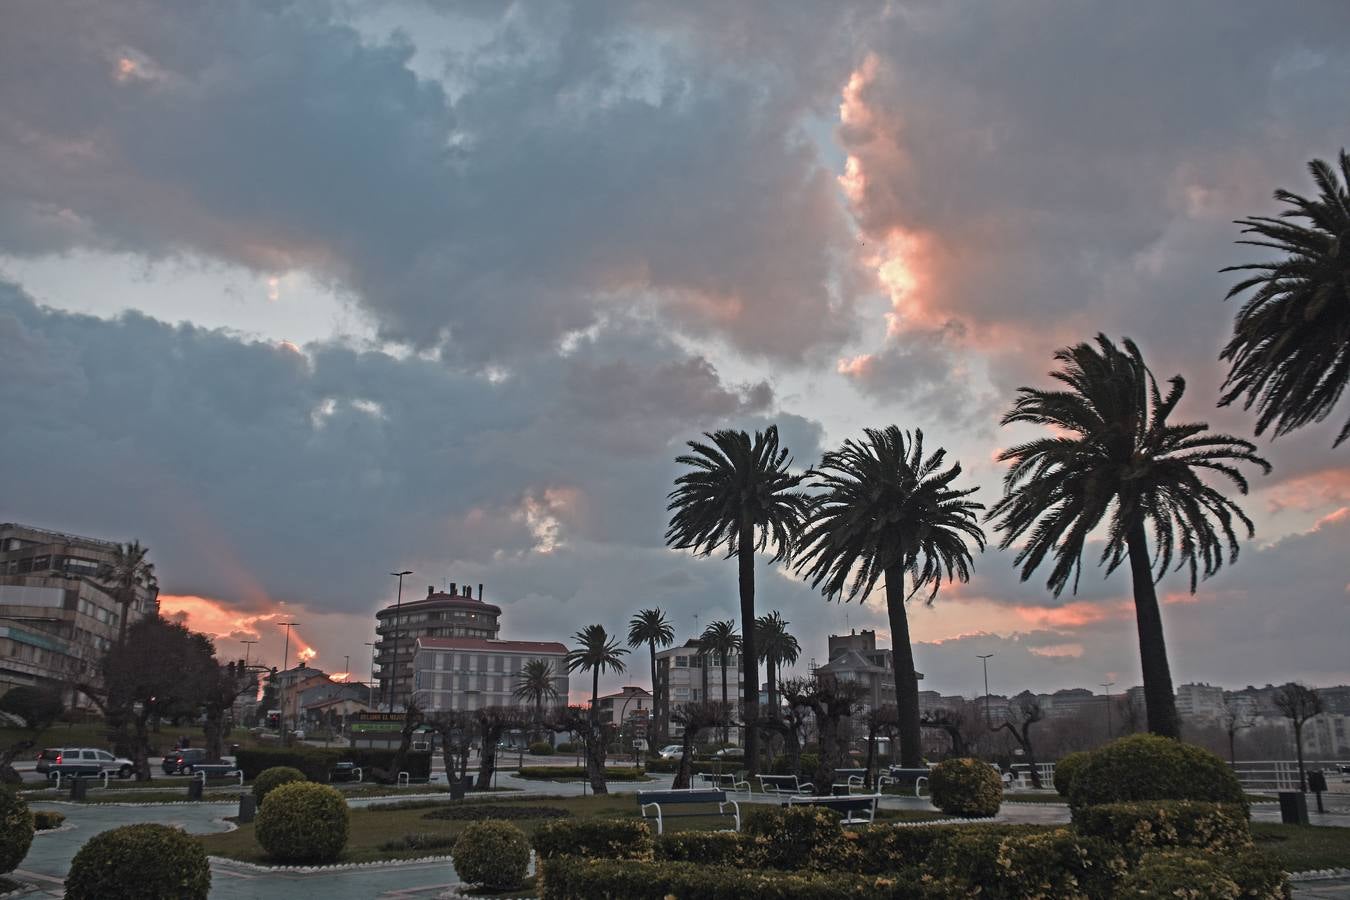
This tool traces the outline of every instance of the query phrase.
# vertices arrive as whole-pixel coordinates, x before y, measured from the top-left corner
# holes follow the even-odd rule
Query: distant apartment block
[[[633,719],[646,720],[652,713],[653,695],[645,689],[637,686],[625,686],[619,692],[599,697],[597,702],[598,718],[602,723],[621,724]]]
[[[95,578],[102,563],[112,561],[118,549],[117,542],[73,535],[15,523],[0,524],[0,693],[18,685],[39,685],[61,689],[71,705],[86,705],[83,697],[70,686],[76,680],[98,683],[100,660],[118,636],[123,611],[109,589]],[[129,624],[158,611],[157,591],[139,590],[126,614]]]
[[[701,655],[698,640],[690,639],[680,645],[657,652],[657,683],[653,698],[654,716],[664,733],[674,738],[683,735],[683,729],[672,720],[672,713],[682,705],[706,701],[720,701],[722,697],[722,684],[721,657],[715,654]],[[729,703],[734,704],[741,698],[743,682],[739,655],[733,654],[726,659],[726,692]],[[740,742],[739,729],[731,729],[732,742]]]
[[[466,584],[460,589],[452,582],[447,591],[436,591],[434,586],[428,586],[426,596],[385,607],[376,614],[377,621],[374,660],[379,688],[376,703],[401,709],[413,687],[415,646],[418,638],[468,638],[490,640],[498,637],[501,608],[482,601],[482,584],[475,599],[471,586]]]
[[[566,646],[557,642],[511,641],[480,637],[422,637],[416,637],[411,666],[414,672],[412,695],[423,711],[470,710],[525,703],[514,696],[522,669],[529,660],[540,659],[551,665],[557,700],[544,702],[546,706],[566,705],[569,688],[569,679],[565,664]]]
[[[1200,683],[1181,684],[1176,690],[1176,705],[1179,716],[1189,719],[1216,719],[1223,713],[1225,692],[1222,688]]]

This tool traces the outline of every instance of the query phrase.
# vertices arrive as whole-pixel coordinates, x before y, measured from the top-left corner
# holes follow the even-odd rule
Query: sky
[[[1002,492],[998,451],[1032,432],[998,425],[1019,385],[1046,385],[1054,350],[1102,333],[1136,339],[1157,376],[1187,379],[1178,419],[1250,437],[1255,416],[1215,405],[1225,370],[1217,358],[1235,312],[1223,266],[1267,257],[1237,244],[1236,217],[1276,214],[1275,188],[1312,192],[1305,164],[1350,144],[1350,7],[1340,0],[1145,2],[599,2],[78,2],[17,0],[0,12],[0,448],[5,474],[0,519],[149,545],[167,613],[215,635],[220,653],[282,664],[284,621],[293,621],[289,658],[367,679],[374,610],[395,600],[397,570],[411,570],[404,598],[453,582],[484,585],[508,639],[562,640],[591,622],[621,634],[639,607],[664,608],[682,640],[713,619],[739,615],[734,564],[665,548],[666,501],[684,443],[714,429],[778,426],[799,470],[867,427],[917,428],[961,463],[976,500],[991,506]],[[1259,446],[1275,467],[1242,502],[1257,526],[1236,562],[1191,594],[1183,572],[1159,585],[1174,681],[1243,684],[1350,682],[1350,449],[1332,449],[1335,420]],[[973,579],[909,609],[924,689],[979,694],[984,653],[995,693],[1140,682],[1128,575],[1086,567],[1077,595],[1052,596],[1041,572],[1022,583],[1007,551],[978,554]],[[825,658],[828,633],[872,627],[889,641],[882,597],[844,606],[824,600],[788,568],[758,560],[758,609],[780,609],[804,647],[799,672]]]

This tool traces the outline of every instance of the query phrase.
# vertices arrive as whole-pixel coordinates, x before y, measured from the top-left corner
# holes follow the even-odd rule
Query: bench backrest
[[[908,778],[927,777],[931,775],[931,770],[927,769],[911,769],[896,767],[892,767],[889,771],[889,775],[893,778]]]
[[[727,797],[725,790],[696,790],[648,791],[637,791],[637,801],[640,806],[651,803],[658,803],[662,805],[688,803],[721,803],[726,801]]]
[[[864,777],[868,771],[864,768],[840,768],[834,770],[834,777],[837,779],[852,777]]]
[[[799,784],[799,777],[795,775],[759,775],[758,777],[762,782],[770,784],[779,785],[790,784],[795,785]]]

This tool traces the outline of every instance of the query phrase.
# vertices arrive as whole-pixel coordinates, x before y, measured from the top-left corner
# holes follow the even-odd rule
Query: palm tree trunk
[[[720,666],[722,702],[725,708],[728,704],[726,652],[721,653],[721,662]],[[722,742],[724,745],[729,743],[729,725],[724,725],[722,731]]]
[[[657,666],[655,641],[649,641],[652,693],[654,707],[657,694]],[[663,731],[659,717],[655,715],[656,711],[653,707],[651,719],[651,726],[649,738],[654,746],[662,746],[661,736]],[[669,698],[667,698],[667,706],[669,706]]]
[[[1162,621],[1153,578],[1145,531],[1142,518],[1129,525],[1126,537],[1132,576],[1148,731],[1155,734],[1176,739],[1180,737],[1179,722],[1165,644]]]
[[[593,667],[593,691],[591,703],[591,719],[598,720],[599,711],[598,708],[598,682],[599,666]]]
[[[773,657],[766,658],[766,678],[771,714],[774,719],[778,719],[779,706],[776,687],[776,669]]]
[[[121,617],[120,615],[118,642],[119,646],[125,643],[130,603],[130,599],[124,595],[118,599],[120,607]]]
[[[920,736],[918,687],[905,605],[904,575],[906,568],[902,563],[888,567],[885,572],[887,608],[891,632],[900,750],[900,763],[903,768],[919,768],[922,764]]]
[[[744,743],[747,778],[753,780],[758,772],[758,752],[757,729],[754,724],[758,716],[758,662],[755,639],[754,531],[749,517],[743,517],[738,538],[738,576],[741,610],[742,632],[743,709],[742,718],[745,729]]]

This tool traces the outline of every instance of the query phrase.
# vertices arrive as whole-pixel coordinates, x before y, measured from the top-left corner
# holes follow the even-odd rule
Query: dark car
[[[116,757],[110,752],[94,748],[47,748],[37,755],[36,771],[52,779],[59,773],[63,778],[75,776],[96,776],[105,771],[124,779],[129,778],[133,772],[133,766],[130,760]]]
[[[206,750],[198,748],[191,748],[172,751],[163,758],[162,767],[165,774],[170,775],[179,774],[190,775],[194,764],[204,762],[206,758]]]

